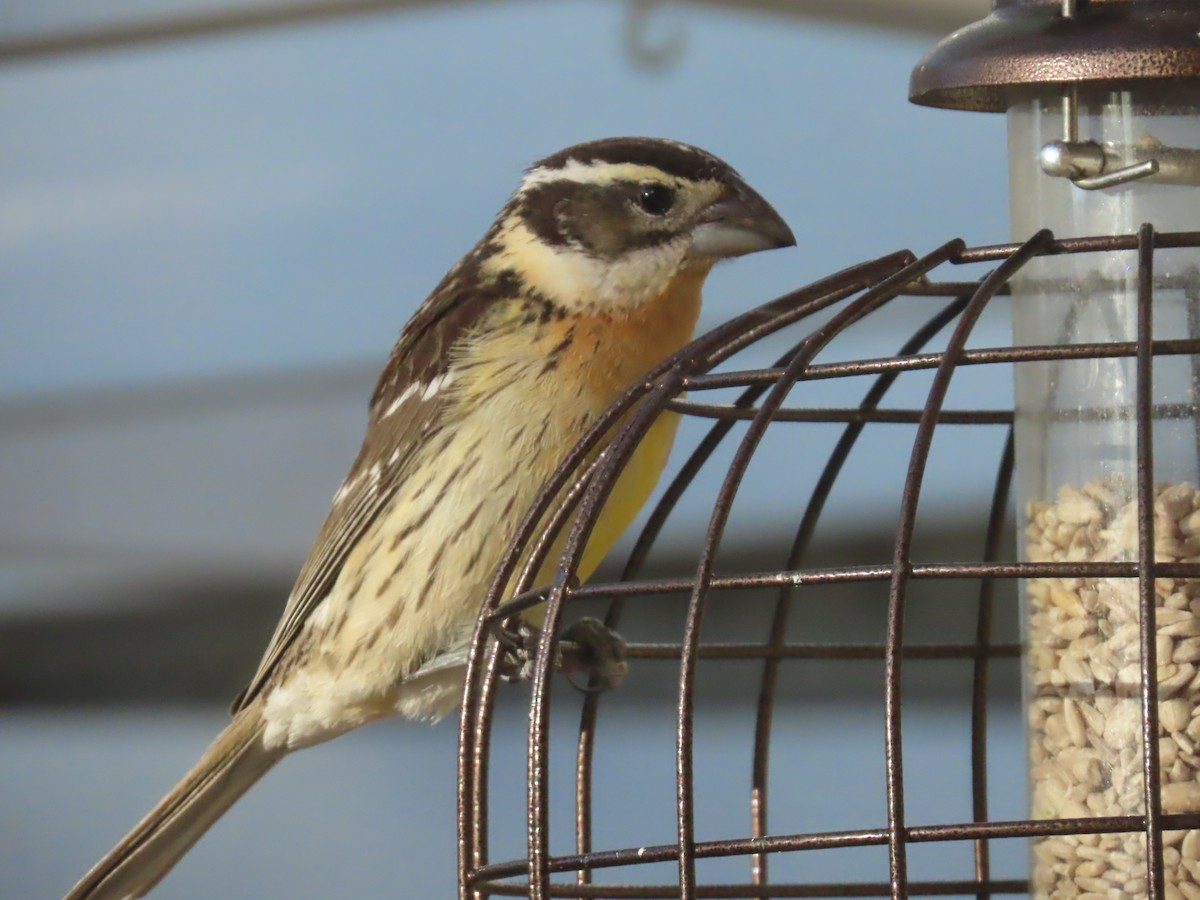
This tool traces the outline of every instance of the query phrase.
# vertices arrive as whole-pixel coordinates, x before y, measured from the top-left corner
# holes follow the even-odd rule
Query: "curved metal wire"
[[[655,369],[603,417],[544,487],[497,572],[473,639],[460,726],[459,868],[461,900],[496,896],[650,898],[974,895],[979,898],[1028,892],[1027,881],[992,878],[989,843],[1004,838],[1138,831],[1146,833],[1149,891],[1163,896],[1163,831],[1200,828],[1200,814],[1164,814],[1159,797],[1154,611],[1154,578],[1200,576],[1200,564],[1154,560],[1150,441],[1152,416],[1191,416],[1195,411],[1154,404],[1150,384],[1154,357],[1187,355],[1200,360],[1200,339],[1153,339],[1149,328],[1155,249],[1200,246],[1200,233],[1159,234],[1147,226],[1139,234],[1057,240],[1044,231],[1026,243],[967,248],[956,240],[920,259],[904,251],[861,264],[752,310],[700,338]],[[989,822],[987,783],[988,673],[991,660],[1019,657],[1019,645],[993,640],[992,625],[996,584],[1031,577],[1139,578],[1142,624],[1142,727],[1145,815]],[[944,403],[953,374],[967,366],[1010,367],[1021,362],[1131,357],[1137,368],[1139,551],[1133,562],[1019,562],[1000,558],[1013,457],[1011,409],[948,409]],[[595,850],[593,844],[594,755],[602,693],[587,694],[582,700],[575,759],[575,853],[551,853],[550,738],[555,650],[564,617],[573,603],[599,599],[610,601],[605,623],[616,629],[629,603],[651,604],[687,596],[685,627],[678,643],[632,643],[629,659],[676,662],[676,842]],[[886,822],[863,830],[772,834],[768,814],[770,744],[782,661],[791,659],[883,661]],[[1133,250],[1138,255],[1139,323],[1135,341],[1045,346],[967,348],[968,337],[984,309],[1034,256]],[[906,820],[902,750],[902,662],[911,659],[970,661],[972,822],[916,826]],[[840,423],[843,427],[797,525],[783,569],[767,572],[718,574],[715,561],[742,478],[768,428],[807,428],[789,423]],[[694,723],[697,673],[701,660],[760,660],[754,733],[748,737],[750,813],[747,836],[698,841],[695,829]],[[863,430],[882,422],[914,425],[890,563],[813,567],[805,559],[832,490]],[[980,561],[921,563],[911,555],[919,502],[935,431],[941,428],[1006,428]],[[547,604],[532,681],[528,738],[528,857],[495,862],[488,859],[488,766],[505,622],[538,603]],[[656,416],[665,410],[713,423],[661,495],[616,582],[579,585],[574,575],[590,532],[617,475]],[[798,590],[839,584],[887,585],[886,629],[882,642],[824,643],[788,641],[788,616]],[[643,578],[646,563],[680,499],[740,422],[744,429],[725,471],[692,576]],[[976,582],[974,639],[960,644],[916,643],[903,639],[908,587],[931,580]],[[855,847],[887,847],[890,865],[887,882],[771,883],[767,859],[771,854]],[[850,325],[897,301],[919,309],[922,323],[892,357],[816,361]],[[704,613],[715,592],[774,590],[773,609],[760,642],[716,642],[703,636]],[[909,880],[906,849],[915,843],[968,842],[975,868],[969,880]],[[769,368],[712,371],[769,334],[820,315],[824,319]],[[785,405],[795,383],[872,376],[858,406],[803,408]],[[882,402],[900,374],[930,372],[922,408],[885,408]],[[702,883],[696,861],[743,856],[749,865],[747,883]],[[553,584],[535,587],[531,581],[558,534],[566,534]],[[967,263],[995,264],[979,281],[929,280],[931,273]],[[679,867],[673,883],[648,883],[639,877],[642,865],[672,861]],[[623,884],[595,884],[592,873],[618,867],[627,870]],[[733,402],[709,402],[694,395],[730,388],[743,390]],[[924,347],[949,327],[944,349],[929,351]]]
[[[772,617],[767,648],[774,653],[765,660],[760,684],[755,731],[751,795],[751,833],[753,837],[764,837],[768,832],[768,790],[770,739],[780,667],[783,657],[778,651],[784,646],[789,613],[797,592],[797,586],[787,585],[780,590]],[[878,376],[857,409],[864,415],[848,422],[817,481],[796,532],[785,566],[787,570],[799,569],[805,557],[830,493],[846,461],[864,430],[868,414],[878,412],[878,405],[897,380],[899,373],[889,372]],[[967,298],[959,298],[940,311],[915,333],[900,349],[900,355],[914,354],[963,311]],[[751,859],[751,880],[754,885],[767,884],[768,856],[756,853]]]

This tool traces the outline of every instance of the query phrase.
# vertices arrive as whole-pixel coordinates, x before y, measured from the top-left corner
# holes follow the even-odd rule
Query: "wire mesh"
[[[1004,839],[1137,831],[1146,835],[1149,896],[1163,897],[1163,832],[1200,826],[1200,813],[1166,814],[1161,808],[1155,675],[1154,578],[1200,578],[1200,564],[1154,560],[1151,443],[1152,416],[1195,414],[1154,406],[1150,370],[1155,357],[1200,354],[1200,339],[1153,339],[1150,327],[1155,250],[1200,246],[1200,233],[1156,233],[1147,225],[1138,234],[1058,240],[1045,231],[1022,243],[969,248],[954,240],[919,258],[905,250],[858,265],[753,309],[701,337],[656,368],[608,411],[548,482],[501,564],[474,635],[460,729],[459,818],[460,897],[732,898],[956,895],[982,897],[1029,892],[1029,880],[992,877],[991,842]],[[1141,623],[1141,701],[1145,815],[993,821],[988,804],[989,673],[993,661],[1020,657],[1019,644],[994,638],[997,590],[1014,600],[1016,579],[1094,577],[1138,579]],[[1027,562],[1001,558],[1013,468],[1012,409],[949,408],[946,401],[954,375],[972,366],[1005,367],[993,376],[1011,379],[1011,366],[1024,362],[1113,357],[1137,360],[1139,550],[1131,562]],[[575,738],[574,853],[551,853],[550,768],[555,653],[568,609],[583,601],[607,600],[606,625],[617,630],[628,607],[673,595],[688,597],[678,641],[630,643],[629,660],[675,662],[675,841],[601,849],[594,847],[595,751],[605,693],[586,693]],[[885,817],[869,829],[772,833],[768,819],[772,741],[785,660],[882,661]],[[967,347],[980,316],[1025,265],[1037,256],[1135,251],[1138,275],[1138,340],[1066,345]],[[910,660],[967,660],[970,665],[971,821],[947,824],[912,823],[905,797],[902,672]],[[716,564],[738,490],[769,426],[778,422],[837,423],[843,426],[801,512],[783,566],[773,571],[719,575]],[[718,840],[700,840],[696,828],[695,728],[699,663],[721,659],[760,662],[753,732],[747,737],[749,833]],[[847,460],[867,428],[874,423],[910,423],[913,430],[890,562],[825,567],[812,561],[812,544]],[[939,426],[1004,429],[978,561],[922,561],[914,551],[919,504],[930,470],[931,445]],[[576,574],[584,546],[619,473],[655,419],[666,410],[712,423],[663,491],[615,582],[580,584]],[[490,856],[489,766],[507,623],[525,609],[546,604],[529,691],[526,857],[494,861]],[[848,584],[886,586],[885,634],[880,642],[829,643],[788,641],[788,622],[798,591]],[[723,475],[691,576],[644,578],[647,559],[684,494],[739,424],[741,432]],[[912,586],[941,580],[975,585],[973,639],[960,643],[919,643],[904,636]],[[815,883],[771,879],[772,859],[780,854],[865,846],[887,848],[887,879]],[[816,358],[857,322],[899,303],[924,319],[893,356],[826,362]],[[718,642],[703,636],[703,623],[717,592],[773,589],[775,597],[761,642]],[[936,881],[909,879],[908,851],[918,845],[953,842],[970,847],[971,877]],[[796,384],[865,376],[871,379],[857,406],[816,408],[785,405]],[[714,370],[748,347],[793,324],[817,323],[769,368]],[[925,371],[930,374],[922,407],[886,407],[883,402],[902,374]],[[746,881],[714,883],[698,875],[698,863],[724,857],[745,857]],[[931,276],[971,263],[990,267],[979,280],[938,280]],[[638,874],[654,863],[675,863],[678,878],[652,882]],[[557,575],[550,585],[531,582],[548,554],[557,554]],[[618,866],[634,880],[597,884],[595,874]],[[731,402],[705,402],[705,392],[742,389]],[[940,350],[927,350],[938,334],[945,340]]]

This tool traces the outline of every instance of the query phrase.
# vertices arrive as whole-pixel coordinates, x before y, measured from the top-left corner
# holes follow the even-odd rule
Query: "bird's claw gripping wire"
[[[615,688],[627,675],[626,644],[620,636],[597,619],[584,617],[562,632],[556,648],[555,670],[562,673],[574,687],[585,692],[600,692]],[[523,621],[504,630],[501,640],[505,646],[500,664],[500,677],[509,682],[529,680],[533,675],[540,630]]]

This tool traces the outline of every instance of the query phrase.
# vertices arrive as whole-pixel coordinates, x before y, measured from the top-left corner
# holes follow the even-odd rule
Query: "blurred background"
[[[790,220],[800,247],[737,261],[710,278],[702,328],[847,265],[906,246],[921,253],[954,236],[988,244],[1008,239],[1003,118],[916,108],[906,102],[908,71],[938,38],[987,13],[987,0],[769,0],[650,3],[633,0],[110,0],[5,0],[0,6],[0,800],[0,897],[60,896],[188,768],[225,720],[227,704],[252,671],[297,570],[360,441],[371,384],[402,324],[452,263],[479,238],[529,162],[573,142],[614,134],[664,135],[698,144],[727,159]],[[387,722],[290,758],[234,808],[161,887],[158,897],[453,897],[455,724],[433,728]],[[779,794],[803,812],[784,829],[858,827],[883,820],[881,668],[786,681],[776,738]],[[602,736],[614,754],[599,770],[645,806],[599,809],[598,844],[673,840],[673,671],[660,668],[631,681]],[[969,667],[952,675],[912,666],[907,755],[911,819],[969,820]],[[744,834],[755,667],[742,667],[749,680],[711,676],[701,714],[713,732],[698,758],[703,838]],[[767,448],[741,495],[725,552],[730,568],[762,569],[773,548],[786,547],[820,454],[783,442]],[[830,562],[887,555],[905,458],[877,443],[862,450],[831,506],[821,551]],[[925,542],[933,556],[964,557],[960,519],[987,507],[992,484],[957,463],[998,447],[943,446],[921,510],[936,517]],[[1016,664],[995,678],[993,817],[1024,815]],[[514,830],[494,850],[522,856],[524,696],[515,688],[498,721],[496,808],[512,807]],[[655,566],[680,575],[707,517],[703,496],[668,534]],[[971,633],[971,609],[937,602],[910,620],[910,633],[932,642]],[[883,356],[903,339],[887,316],[874,316],[839,353]],[[914,877],[970,877],[970,859],[927,858],[914,849]],[[850,856],[810,855],[794,863],[806,878],[836,878]],[[716,633],[763,635],[768,621],[716,610]],[[1002,309],[982,322],[976,340],[993,346],[1011,340]],[[974,382],[973,405],[1008,405],[1010,384]],[[855,855],[859,878],[886,878],[886,853]],[[996,877],[1019,875],[1024,847],[1000,849]],[[809,638],[841,628],[837,615],[811,619]],[[1013,604],[1004,603],[1001,631],[1014,632]],[[567,805],[555,846],[571,842]],[[632,765],[661,744],[658,764]],[[661,610],[646,628],[672,629]],[[881,638],[877,603],[867,636]]]

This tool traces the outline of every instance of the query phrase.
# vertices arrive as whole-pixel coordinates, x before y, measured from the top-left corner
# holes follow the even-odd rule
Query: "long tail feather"
[[[263,748],[260,711],[256,703],[239,713],[214,741],[193,768],[118,845],[94,866],[68,894],[66,900],[112,900],[141,897],[157,884],[221,815],[281,758],[281,753]]]

